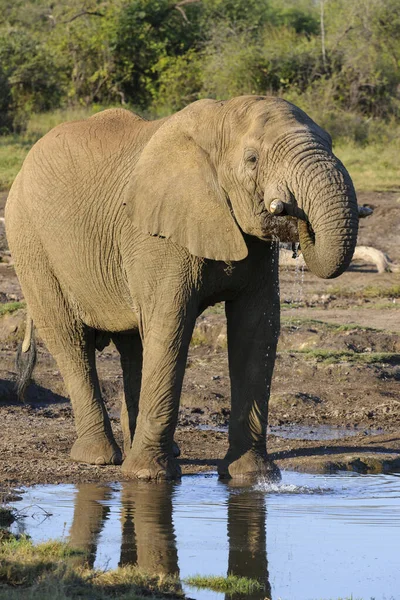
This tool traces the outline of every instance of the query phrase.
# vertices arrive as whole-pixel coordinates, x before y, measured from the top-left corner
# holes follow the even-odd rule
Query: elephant
[[[123,475],[148,480],[180,478],[181,471],[174,450],[174,432],[177,424],[180,396],[190,340],[196,319],[208,306],[225,301],[231,393],[229,448],[218,469],[220,477],[244,480],[262,476],[275,477],[279,472],[267,455],[266,440],[269,395],[280,325],[278,265],[279,241],[299,241],[308,269],[321,278],[336,278],[348,267],[356,244],[359,218],[355,189],[346,169],[333,153],[331,137],[300,109],[283,99],[265,96],[244,96],[225,101],[206,99],[196,101],[170,117],[150,122],[125,109],[108,109],[85,120],[59,125],[37,142],[30,151],[8,195],[5,217],[8,241],[28,308],[28,325],[20,356],[28,363],[33,344],[33,324],[57,362],[72,403],[77,435],[71,451],[72,460],[96,464],[121,464],[123,456],[115,440],[101,395],[94,354],[112,339],[120,354],[125,394],[121,414],[124,443]],[[31,367],[23,369],[22,390],[29,374]]]

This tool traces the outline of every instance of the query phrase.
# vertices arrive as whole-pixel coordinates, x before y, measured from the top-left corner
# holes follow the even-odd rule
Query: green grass
[[[334,351],[336,350],[322,349],[303,349],[301,350],[291,350],[285,351],[285,354],[290,354],[301,355],[306,359],[315,360],[329,364],[336,363],[346,362],[364,364],[375,364],[380,363],[400,365],[400,353],[382,352],[361,353],[344,350]]]
[[[339,298],[369,299],[384,298],[400,298],[400,285],[396,284],[396,285],[385,287],[370,285],[357,290],[353,290],[345,288],[335,287],[328,288],[328,293]]]
[[[196,575],[185,579],[184,582],[189,585],[198,588],[206,588],[215,591],[225,593],[229,595],[238,594],[250,594],[258,590],[262,590],[263,586],[257,580],[245,577],[239,577],[231,574],[226,577],[220,576],[204,576]]]
[[[12,302],[8,303],[0,304],[0,317],[6,315],[6,314],[10,314],[20,309],[22,309],[26,306],[24,302]]]
[[[372,143],[363,147],[350,142],[347,143],[341,142],[334,148],[334,152],[344,164],[352,177],[356,189],[360,191],[377,191],[400,190],[400,177],[398,159],[400,152],[400,144],[398,140],[387,143]]]
[[[202,332],[197,329],[195,329],[192,336],[190,344],[191,346],[196,347],[210,344],[211,343],[209,338],[206,334]]]
[[[281,321],[283,327],[311,327],[328,330],[335,333],[338,333],[350,331],[358,331],[362,332],[367,331],[376,331],[378,330],[368,327],[362,326],[355,324],[343,324],[339,325],[332,323],[330,323],[315,319],[303,318],[297,318],[282,316]]]
[[[212,306],[210,306],[205,310],[203,314],[205,315],[216,314],[225,314],[225,304],[224,302],[220,302]]]
[[[30,143],[25,143],[20,139],[15,136],[4,136],[0,138],[0,190],[7,190],[9,189],[23,162],[32,144]]]
[[[123,600],[139,600],[145,598],[184,598],[179,578],[163,575],[149,575],[142,572],[137,567],[129,566],[106,572],[89,569],[85,564],[85,554],[68,546],[65,542],[51,541],[35,546],[28,537],[23,536],[18,539],[11,535],[0,543],[0,600],[63,600],[79,598],[90,600],[109,600],[116,598]]]

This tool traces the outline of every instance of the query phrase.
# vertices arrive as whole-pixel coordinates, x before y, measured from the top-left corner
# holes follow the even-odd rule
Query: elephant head
[[[245,234],[263,239],[293,241],[293,225],[297,225],[298,235],[305,260],[310,270],[323,279],[336,277],[348,267],[356,244],[358,225],[358,216],[356,196],[349,174],[332,152],[330,136],[297,107],[281,99],[269,97],[244,96],[228,101],[201,100],[189,106],[162,123],[142,152],[126,190],[126,209],[135,226],[149,234],[168,238],[200,257],[229,262],[243,260],[248,254]]]

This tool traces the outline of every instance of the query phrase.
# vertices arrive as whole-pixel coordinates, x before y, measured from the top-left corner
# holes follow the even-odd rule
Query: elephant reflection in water
[[[105,523],[109,516],[110,510],[106,503],[111,497],[111,489],[107,486],[97,486],[93,484],[82,484],[78,486],[78,492],[75,499],[74,510],[74,515],[69,537],[71,545],[76,548],[83,550],[86,555],[83,561],[93,568],[96,557],[98,540]],[[79,562],[82,558],[76,557],[75,561]]]
[[[124,482],[121,492],[121,516],[122,538],[119,566],[136,565],[148,573],[179,575],[178,556],[172,516],[172,496],[175,484],[164,482],[153,484],[142,482]],[[227,573],[256,579],[264,585],[263,589],[244,596],[250,600],[260,600],[271,597],[266,549],[266,512],[264,495],[249,488],[240,489],[228,486],[228,529],[229,555]],[[71,545],[86,551],[90,567],[94,565],[99,538],[110,511],[106,505],[111,496],[110,488],[91,484],[79,485],[75,503],[74,516],[69,539]],[[244,595],[230,595],[229,600],[240,600]]]
[[[119,566],[124,566],[130,564],[136,564],[145,571],[149,573],[179,575],[178,558],[172,518],[172,494],[174,485],[166,482],[154,484],[140,483],[125,483],[121,492],[121,506],[122,535],[121,554]]]
[[[241,488],[233,487],[229,489],[228,508],[228,536],[229,548],[228,573],[240,577],[246,577],[257,580],[263,585],[263,589],[242,595],[238,594],[233,595],[226,595],[226,600],[238,600],[246,598],[248,600],[262,600],[266,598],[271,598],[271,589],[269,581],[268,562],[266,548],[266,517],[265,494],[250,488]]]
[[[176,541],[172,521],[172,494],[173,484],[162,482],[154,485],[142,482],[123,483],[121,494],[121,515],[122,539],[119,566],[136,564],[145,571],[151,573],[179,575]],[[77,485],[78,491],[75,502],[73,522],[71,527],[69,539],[71,546],[84,550],[88,557],[89,567],[94,565],[99,537],[111,510],[106,505],[111,496],[111,488],[90,484]]]

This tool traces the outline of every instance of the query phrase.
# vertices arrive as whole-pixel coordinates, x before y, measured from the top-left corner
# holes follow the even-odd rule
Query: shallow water
[[[268,433],[284,439],[294,439],[313,441],[322,441],[335,440],[344,438],[357,436],[363,433],[366,435],[375,435],[383,432],[383,429],[362,429],[351,427],[344,427],[320,424],[312,426],[293,424],[287,424],[289,425],[268,426]],[[220,432],[228,432],[228,426],[198,425],[199,430],[210,430]]]
[[[363,433],[366,435],[375,435],[379,433],[383,433],[383,430],[375,429],[364,429],[319,424],[312,426],[292,424],[287,425],[271,426],[267,429],[269,433],[285,439],[297,439],[315,441],[322,441],[335,440],[359,435]]]
[[[26,516],[14,525],[14,531],[29,533],[35,542],[58,537],[69,538],[73,544],[89,550],[94,567],[113,568],[120,564],[135,563],[149,571],[177,573],[183,578],[198,573],[204,575],[225,575],[229,572],[256,578],[264,584],[265,590],[245,597],[260,600],[269,597],[285,600],[335,599],[342,597],[382,600],[400,599],[400,477],[396,475],[362,475],[347,473],[326,476],[284,472],[280,484],[260,483],[251,487],[235,487],[219,481],[215,475],[186,476],[176,484],[155,484],[128,482],[109,485],[56,485],[30,488],[14,507]],[[184,587],[189,597],[199,599],[224,599],[224,594]]]

